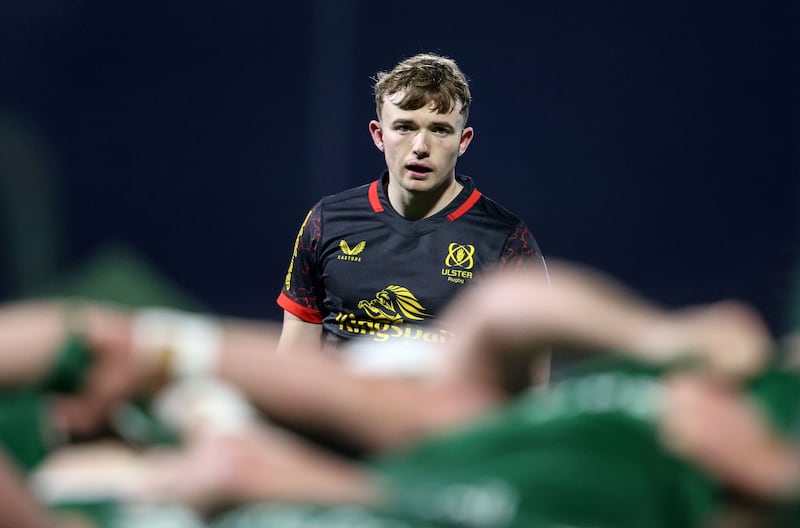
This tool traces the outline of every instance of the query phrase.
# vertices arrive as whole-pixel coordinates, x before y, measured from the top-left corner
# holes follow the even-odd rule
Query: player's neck
[[[464,187],[454,179],[450,180],[447,184],[427,191],[410,191],[392,183],[390,178],[385,190],[390,203],[395,210],[406,219],[414,221],[430,217],[442,210],[453,201]]]

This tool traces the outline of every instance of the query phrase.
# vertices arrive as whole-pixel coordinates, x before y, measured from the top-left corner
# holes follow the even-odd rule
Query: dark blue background
[[[275,302],[301,218],[318,197],[376,178],[384,164],[367,135],[367,121],[374,116],[370,76],[421,50],[453,55],[471,79],[474,102],[470,120],[477,134],[458,171],[474,176],[481,190],[526,219],[547,256],[576,260],[605,270],[669,306],[733,296],[753,302],[778,330],[782,326],[798,234],[798,9],[790,2],[509,1],[444,3],[328,2],[164,2],[40,1],[7,0],[0,5],[0,122],[23,137],[54,180],[59,240],[50,257],[56,271],[66,269],[106,242],[123,240],[137,248],[171,279],[221,313],[277,319],[281,316]],[[14,296],[17,277],[7,267],[2,293]],[[0,251],[10,263],[13,247]],[[28,189],[27,200],[44,195]],[[18,158],[12,169],[28,166]],[[3,192],[20,192],[9,184]]]

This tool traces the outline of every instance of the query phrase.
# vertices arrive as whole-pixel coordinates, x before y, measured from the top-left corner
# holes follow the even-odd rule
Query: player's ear
[[[459,146],[459,156],[463,154],[466,151],[474,136],[474,131],[472,127],[465,127],[462,131]]]
[[[375,120],[371,120],[369,123],[369,128],[370,134],[374,143],[379,150],[383,151],[384,149],[383,134],[382,127],[379,121]]]

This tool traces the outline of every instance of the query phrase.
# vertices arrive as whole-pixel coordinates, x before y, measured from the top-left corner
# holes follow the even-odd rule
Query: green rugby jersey
[[[660,403],[659,370],[619,361],[602,360],[580,366],[545,392],[528,394],[498,413],[462,430],[433,439],[415,448],[373,461],[369,468],[386,482],[390,498],[381,510],[368,511],[357,508],[325,508],[309,506],[248,505],[220,517],[217,528],[293,527],[306,528],[345,526],[392,528],[454,527],[467,528],[686,528],[706,526],[727,502],[727,490],[697,468],[663,450],[656,437],[655,423]],[[787,372],[769,371],[751,382],[749,393],[764,407],[777,427],[796,434],[800,412],[800,377]],[[787,517],[766,526],[798,526],[796,511],[775,511]]]
[[[526,395],[507,409],[466,430],[430,442],[410,452],[386,458],[376,464],[376,470],[386,478],[394,491],[389,508],[448,525],[507,527],[549,526],[599,527],[683,527],[704,526],[719,511],[728,495],[723,487],[694,466],[667,453],[658,442],[655,426],[661,400],[660,370],[614,360],[600,360],[580,367],[544,393]],[[800,377],[794,373],[771,370],[753,380],[747,390],[778,428],[795,437],[800,433]]]
[[[91,363],[91,354],[84,340],[76,335],[65,340],[58,351],[56,363],[46,379],[39,383],[21,387],[0,388],[0,444],[12,459],[26,471],[32,469],[54,448],[61,444],[63,439],[54,426],[50,414],[49,394],[75,392],[80,386]]]
[[[660,386],[654,370],[632,365],[584,368],[543,392],[526,395],[503,411],[466,430],[430,442],[413,451],[384,459],[375,465],[394,491],[389,510],[404,511],[446,525],[500,527],[556,526],[595,527],[691,527],[714,507],[716,490],[712,483],[691,467],[664,452],[658,445],[654,426],[660,400]]]

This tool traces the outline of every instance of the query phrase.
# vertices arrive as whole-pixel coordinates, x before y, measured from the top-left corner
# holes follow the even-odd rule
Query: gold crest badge
[[[473,256],[474,258],[475,249],[474,245],[466,244],[450,243],[448,249],[448,253],[445,259],[445,266],[450,267],[456,267],[467,270],[472,269],[474,263]]]

